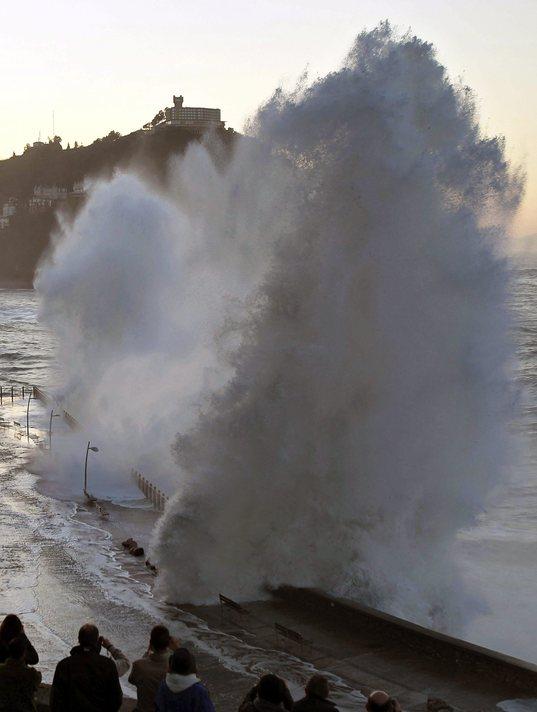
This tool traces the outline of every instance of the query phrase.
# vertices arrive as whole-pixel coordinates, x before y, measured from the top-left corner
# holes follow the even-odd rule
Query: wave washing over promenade
[[[502,141],[482,135],[471,93],[451,81],[429,45],[411,36],[399,37],[385,24],[358,37],[340,69],[288,93],[278,90],[251,121],[249,133],[227,158],[211,140],[193,146],[171,166],[168,186],[159,191],[136,175],[124,174],[94,185],[84,210],[59,234],[52,262],[43,266],[36,284],[42,299],[42,317],[58,338],[63,394],[101,452],[91,461],[96,495],[127,496],[132,466],[146,473],[171,497],[151,550],[160,567],[159,588],[163,596],[200,603],[211,602],[219,589],[242,601],[261,597],[266,587],[284,584],[317,586],[436,628],[460,632],[486,605],[478,592],[468,590],[454,555],[459,531],[474,524],[495,486],[502,484],[516,459],[510,430],[515,396],[510,372],[514,355],[508,302],[509,268],[502,255],[510,222],[519,200],[522,183],[506,161]],[[79,443],[56,449],[52,470],[69,492],[81,447]]]
[[[284,676],[296,698],[316,667],[282,650],[258,648],[255,639],[243,641],[220,625],[212,627],[196,615],[160,601],[152,595],[154,576],[145,566],[120,548],[121,538],[134,535],[146,542],[158,515],[144,498],[130,501],[128,508],[106,503],[108,516],[105,520],[79,495],[75,501],[62,501],[47,494],[49,484],[27,470],[29,452],[37,453],[34,441],[48,443],[49,408],[44,409],[37,400],[30,399],[30,444],[27,443],[25,422],[29,387],[23,400],[16,385],[14,403],[6,397],[1,410],[4,424],[0,430],[0,528],[2,563],[0,570],[1,616],[14,611],[21,617],[27,633],[41,656],[39,665],[44,681],[50,684],[56,663],[73,647],[81,622],[91,620],[133,661],[146,650],[148,634],[154,624],[164,622],[179,640],[195,647],[200,668],[210,681],[212,695],[218,709],[233,711],[261,671],[270,671]],[[335,699],[342,710],[354,710],[364,698],[353,683],[333,673],[328,673]],[[24,318],[36,327],[35,295],[19,292],[1,292],[0,297],[14,305],[15,321],[25,309]],[[60,442],[69,430],[63,421],[54,421],[53,444]],[[42,353],[47,354],[49,336],[41,329]],[[135,689],[123,682],[125,696],[135,697]],[[22,366],[19,372],[23,377],[31,374],[32,368]],[[49,365],[44,354],[40,371],[46,372]],[[82,486],[83,465],[81,461],[80,482]]]
[[[356,630],[349,639],[349,626],[317,611],[310,615],[301,603],[300,610],[281,601],[275,607],[268,602],[246,605],[251,619],[238,621],[228,613],[222,620],[219,610],[184,607],[180,610],[158,603],[151,594],[154,578],[143,565],[122,552],[119,541],[128,534],[140,538],[144,545],[156,517],[151,507],[138,498],[119,505],[105,502],[111,517],[103,521],[95,510],[86,510],[81,492],[83,469],[83,450],[78,464],[79,488],[75,502],[58,501],[44,493],[50,485],[28,472],[25,420],[27,399],[18,398],[15,385],[15,399],[5,398],[1,416],[12,425],[1,430],[0,509],[2,520],[2,614],[16,609],[21,615],[30,637],[41,654],[40,668],[49,683],[57,660],[68,652],[81,620],[92,619],[133,660],[146,645],[145,633],[155,621],[165,621],[176,635],[196,646],[219,709],[232,711],[255,675],[269,669],[285,676],[295,696],[299,695],[301,686],[314,669],[328,670],[340,710],[359,710],[363,692],[385,679],[385,685],[405,703],[405,709],[424,709],[419,701],[441,693],[452,703],[459,702],[461,709],[489,708],[483,701],[515,696],[508,690],[498,698],[489,680],[480,696],[473,697],[468,688],[462,694],[432,672],[423,671],[410,651],[393,658],[394,646],[380,647],[378,640],[370,645]],[[497,564],[506,572],[525,566],[530,574],[531,561],[513,560],[512,550],[533,535],[529,479],[521,471],[520,482],[499,493],[496,502],[478,528],[461,537],[462,559],[476,577],[499,577],[488,589],[492,603],[506,595]],[[33,331],[38,332],[38,358],[22,359],[17,373],[25,383],[36,373],[50,381],[52,349],[50,335],[37,325],[37,298],[30,292],[1,292],[0,297],[9,306],[8,317],[0,326],[0,335],[5,335],[19,319],[25,319],[25,338]],[[474,641],[493,646],[495,638],[487,638],[492,630],[504,635],[504,643],[496,647],[531,659],[529,635],[526,648],[506,648],[510,626],[524,645],[526,640],[518,634],[534,611],[528,597],[513,587],[509,623],[504,620],[502,606],[490,611],[474,624]],[[537,299],[537,271],[520,271],[515,303],[525,326],[519,331],[524,378],[528,383],[535,382],[537,366],[531,345],[535,336],[530,317]],[[273,620],[296,626],[308,640],[307,647],[286,644],[290,654],[273,649],[282,647],[282,640],[274,641]],[[49,408],[31,400],[30,434],[48,443]],[[53,443],[64,438],[69,430],[62,419],[54,420]],[[525,423],[527,431],[532,429],[532,409],[528,408]],[[509,703],[501,708],[518,712],[518,708]],[[515,515],[508,520],[501,514],[509,511]],[[133,694],[132,687],[125,685],[126,695]]]
[[[152,623],[164,620],[178,637],[195,645],[227,712],[260,670],[282,673],[296,694],[314,669],[329,670],[339,709],[357,709],[365,690],[379,681],[390,685],[410,709],[420,709],[434,686],[400,666],[377,659],[377,678],[363,661],[375,659],[374,643],[334,638],[285,604],[272,601],[267,590],[284,584],[319,588],[524,659],[537,661],[527,621],[534,619],[537,570],[533,529],[537,504],[532,437],[535,408],[537,271],[512,268],[504,257],[505,236],[520,196],[521,181],[505,160],[502,141],[481,135],[471,93],[451,82],[428,45],[382,26],[357,38],[341,69],[291,93],[276,92],[250,123],[250,139],[239,140],[231,157],[209,138],[171,164],[168,186],[159,191],[134,174],[122,174],[93,186],[80,215],[62,226],[51,262],[43,265],[36,284],[41,302],[30,292],[2,292],[6,307],[0,335],[11,351],[0,366],[3,382],[36,383],[54,392],[59,413],[65,407],[82,425],[76,432],[36,403],[1,404],[10,426],[2,436],[0,509],[6,550],[5,590],[16,590],[26,625],[44,650],[45,676],[69,646],[81,621],[92,619],[133,658],[142,653]],[[275,649],[273,612],[284,626],[297,620],[320,640],[316,655]],[[251,604],[249,628],[214,621],[219,592]],[[131,468],[144,472],[169,498],[160,520],[137,486]],[[33,434],[44,439],[52,426],[52,449],[39,451],[28,473],[23,429],[28,411]],[[158,578],[117,546],[127,535],[139,539],[160,571]],[[85,485],[108,511],[100,517],[81,494]],[[448,685],[460,709],[476,709]],[[496,702],[483,691],[479,709],[492,709]]]

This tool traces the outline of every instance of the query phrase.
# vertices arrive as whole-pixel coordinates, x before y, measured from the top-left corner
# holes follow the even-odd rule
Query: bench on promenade
[[[232,599],[220,593],[219,596],[220,607],[221,617],[222,623],[224,619],[224,612],[226,609],[238,614],[243,615],[249,615],[249,611]]]

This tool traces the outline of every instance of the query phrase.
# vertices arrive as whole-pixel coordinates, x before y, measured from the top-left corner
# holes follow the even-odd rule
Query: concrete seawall
[[[477,675],[488,680],[517,688],[527,696],[537,696],[537,666],[532,664],[426,628],[346,599],[336,598],[316,589],[300,589],[288,587],[283,587],[274,592],[277,596],[293,604],[309,609],[325,619],[345,625],[351,632],[355,631],[361,635],[365,634],[382,642],[420,656],[437,660],[439,665],[465,675]]]

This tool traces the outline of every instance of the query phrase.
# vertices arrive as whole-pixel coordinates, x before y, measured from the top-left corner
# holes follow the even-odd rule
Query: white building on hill
[[[172,126],[203,130],[214,128],[224,128],[225,124],[221,119],[221,110],[214,108],[192,107],[185,107],[183,104],[183,96],[173,96],[173,107],[169,107],[164,110],[165,119],[154,128],[160,129],[161,127]]]

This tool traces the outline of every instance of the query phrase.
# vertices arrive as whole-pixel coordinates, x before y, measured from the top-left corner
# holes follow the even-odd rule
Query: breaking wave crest
[[[507,166],[502,140],[481,134],[471,92],[451,82],[430,45],[412,36],[396,36],[387,23],[359,35],[340,69],[288,92],[279,89],[258,112],[228,158],[213,138],[175,161],[165,195],[135,176],[121,175],[95,187],[87,206],[57,245],[53,263],[42,268],[38,283],[46,315],[63,342],[68,387],[113,456],[100,458],[104,483],[110,482],[111,462],[141,463],[176,492],[155,534],[153,554],[161,565],[160,588],[173,601],[209,601],[221,591],[240,599],[258,598],[266,586],[285,584],[316,586],[348,595],[422,622],[453,629],[472,611],[450,553],[457,531],[473,523],[493,485],[503,476],[513,454],[508,431],[512,398],[509,368],[513,352],[506,299],[509,271],[502,253],[505,233],[521,194],[521,178]],[[146,414],[132,435],[133,383],[145,383],[156,398],[135,392]]]

